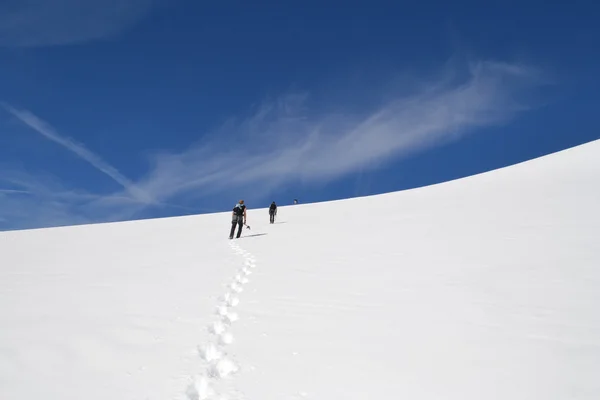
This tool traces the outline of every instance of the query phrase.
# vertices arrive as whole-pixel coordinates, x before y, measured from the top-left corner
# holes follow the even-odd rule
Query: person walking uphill
[[[275,216],[277,215],[277,206],[275,202],[273,201],[270,206],[269,211],[270,219],[270,223],[273,224],[275,220]]]
[[[242,230],[243,225],[246,224],[246,207],[244,203],[244,200],[240,200],[233,209],[232,216],[232,225],[229,237],[229,239],[233,239],[234,233],[237,224],[238,226],[238,230],[236,238],[240,238]]]

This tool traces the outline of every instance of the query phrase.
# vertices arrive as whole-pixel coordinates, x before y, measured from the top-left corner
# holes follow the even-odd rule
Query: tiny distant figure
[[[296,199],[294,199],[294,204],[298,204],[298,200]]]
[[[272,225],[275,221],[275,218],[277,214],[277,206],[275,202],[273,201],[270,206],[269,211],[270,218],[270,222]]]
[[[233,209],[232,216],[232,224],[229,239],[233,239],[234,233],[237,224],[238,229],[236,238],[240,238],[242,230],[243,225],[246,224],[246,207],[244,203],[244,200],[240,200]]]

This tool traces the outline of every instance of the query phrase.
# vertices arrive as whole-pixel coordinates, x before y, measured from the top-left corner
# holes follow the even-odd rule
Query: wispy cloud
[[[234,188],[239,192],[266,193],[275,185],[332,180],[358,171],[376,168],[389,161],[423,149],[456,140],[480,127],[504,123],[532,106],[527,99],[533,89],[543,81],[536,70],[523,66],[491,62],[482,62],[470,65],[467,76],[461,80],[447,78],[434,82],[423,82],[418,90],[407,93],[398,93],[380,107],[357,113],[346,113],[343,109],[325,114],[310,109],[309,99],[305,94],[288,96],[262,105],[254,115],[240,122],[229,121],[213,135],[214,139],[180,153],[165,153],[156,155],[152,170],[139,184],[141,188],[157,198],[167,198],[183,194],[197,197]]]
[[[132,26],[146,16],[158,5],[165,2],[161,0],[20,0],[16,2],[0,2],[0,46],[38,46],[59,45],[79,43],[115,35]]]
[[[79,191],[74,191],[66,189],[59,180],[53,178],[45,173],[39,173],[34,176],[24,171],[1,169],[0,174],[0,182],[14,189],[0,191],[0,230],[11,229],[23,229],[96,222],[94,212],[90,212],[85,205],[99,196]],[[106,212],[102,217],[109,220],[111,215]]]
[[[79,189],[72,189],[60,179],[46,172],[37,172],[33,173],[21,170],[0,169],[0,184],[11,189],[0,189],[0,230],[24,229],[92,223],[121,221],[149,216],[145,211],[152,210],[152,215],[166,216],[175,211],[179,213],[183,210],[188,214],[215,210],[190,209],[163,203],[156,205],[142,204],[129,196],[118,193],[108,193],[98,194]]]
[[[3,104],[5,109],[28,126],[48,139],[61,145],[92,165],[93,166],[110,177],[126,189],[129,194],[139,201],[146,203],[151,203],[152,199],[144,192],[137,188],[133,182],[119,172],[117,169],[106,162],[99,156],[89,150],[83,145],[61,135],[48,124],[27,110],[17,110],[8,104]]]
[[[526,66],[493,62],[472,63],[466,70],[443,74],[439,80],[424,80],[412,85],[410,90],[396,90],[381,96],[386,100],[371,108],[359,112],[343,103],[327,111],[312,108],[311,98],[307,93],[291,94],[264,103],[246,118],[232,118],[213,131],[201,133],[202,141],[181,152],[161,152],[152,156],[147,174],[134,183],[82,145],[64,137],[30,112],[6,108],[15,116],[45,137],[65,147],[121,184],[125,190],[107,194],[93,194],[60,188],[41,192],[32,178],[18,180],[2,179],[9,187],[34,193],[34,197],[44,197],[53,199],[48,213],[55,221],[72,214],[75,221],[128,219],[149,207],[172,206],[173,201],[181,207],[197,204],[208,198],[240,198],[261,200],[275,189],[285,186],[328,182],[352,174],[365,172],[419,151],[460,139],[464,135],[477,132],[479,128],[507,123],[517,115],[536,106],[532,96],[540,85],[546,83],[539,72]],[[0,209],[14,196],[5,195]],[[22,207],[14,201],[10,207]],[[37,205],[42,208],[49,207],[46,203]]]
[[[0,187],[0,194],[29,194],[30,192],[23,190],[5,189],[1,189]]]

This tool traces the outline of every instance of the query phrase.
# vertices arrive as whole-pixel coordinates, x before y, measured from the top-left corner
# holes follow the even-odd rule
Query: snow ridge
[[[199,353],[204,362],[204,372],[193,378],[186,393],[189,400],[226,400],[230,399],[222,388],[217,387],[222,382],[226,382],[228,378],[239,372],[240,367],[232,355],[227,353],[226,348],[235,340],[230,330],[231,326],[238,320],[238,314],[231,310],[239,304],[239,299],[237,295],[243,291],[243,285],[249,282],[248,276],[252,273],[252,269],[256,267],[256,261],[254,256],[241,248],[235,243],[231,241],[230,246],[235,253],[244,257],[244,262],[232,281],[227,287],[225,294],[219,298],[219,302],[216,308],[217,319],[207,327],[211,335],[208,343],[198,348]],[[244,396],[233,391],[238,399]]]

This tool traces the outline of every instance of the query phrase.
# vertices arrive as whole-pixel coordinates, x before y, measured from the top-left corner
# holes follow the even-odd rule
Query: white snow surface
[[[270,226],[266,208],[256,209],[249,203],[248,224],[241,239],[229,241],[230,213],[0,233],[0,400],[189,400],[212,399],[287,400],[301,399],[526,400],[600,399],[600,140],[513,166],[437,185],[376,196],[280,208],[277,223]]]

